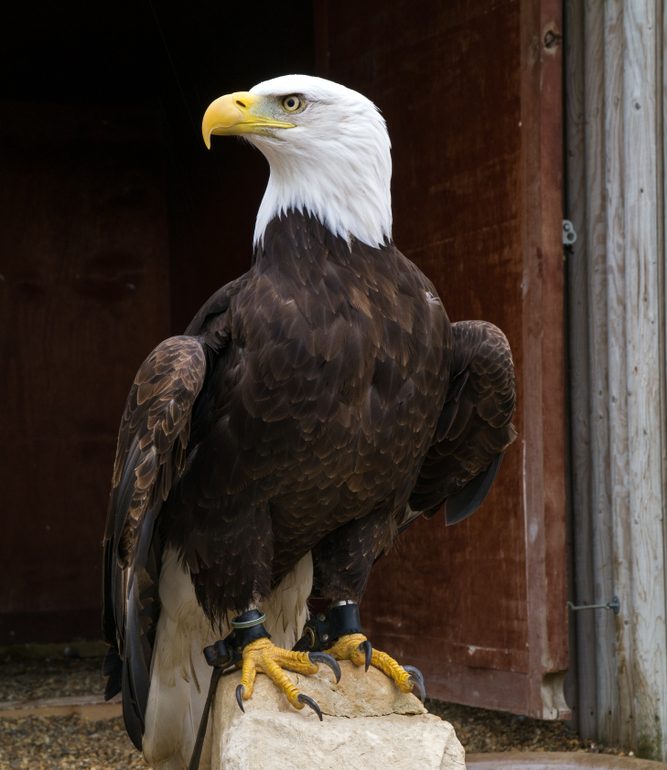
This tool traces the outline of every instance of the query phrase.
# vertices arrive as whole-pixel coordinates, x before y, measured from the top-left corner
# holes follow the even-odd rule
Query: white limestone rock
[[[210,770],[289,770],[293,768],[310,768],[320,770],[465,770],[464,751],[450,724],[428,713],[415,696],[401,693],[381,672],[371,668],[367,673],[348,662],[341,662],[342,678],[337,686],[328,669],[322,665],[316,677],[290,675],[301,691],[316,700],[325,716],[322,723],[307,705],[302,711],[295,711],[267,677],[258,675],[253,696],[245,705],[246,713],[242,714],[236,703],[235,690],[241,675],[235,674],[221,678],[212,714],[202,764],[203,769],[210,757]]]

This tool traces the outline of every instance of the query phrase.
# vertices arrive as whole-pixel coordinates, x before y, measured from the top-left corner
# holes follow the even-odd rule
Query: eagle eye
[[[282,106],[285,111],[293,113],[299,111],[303,107],[304,103],[301,97],[294,94],[287,96],[283,98],[282,102]]]

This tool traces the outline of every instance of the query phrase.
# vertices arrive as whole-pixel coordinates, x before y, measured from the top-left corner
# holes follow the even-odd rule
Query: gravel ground
[[[459,739],[468,753],[502,752],[511,751],[547,751],[551,752],[580,751],[599,753],[622,754],[618,749],[584,741],[565,722],[537,720],[505,713],[441,702],[427,699],[425,706],[430,712],[439,716],[453,725]]]
[[[71,652],[58,658],[24,659],[9,655],[0,660],[0,702],[27,700],[85,695],[102,694],[104,687],[104,679],[101,672],[102,661],[100,657],[80,657]]]
[[[19,719],[0,719],[0,770],[137,770],[146,766],[125,734],[121,719],[88,721],[75,717],[31,717]],[[429,700],[426,705],[431,712],[452,723],[468,753],[500,751],[604,751],[610,753],[621,753],[609,748],[586,744],[562,722],[549,722]],[[55,658],[21,660],[10,656],[0,660],[0,702],[69,696],[102,694],[101,658],[80,658],[71,653]]]
[[[127,737],[121,718],[92,722],[73,717],[54,717],[48,718],[30,717],[24,719],[0,720],[0,769],[10,770],[146,770],[146,765]]]

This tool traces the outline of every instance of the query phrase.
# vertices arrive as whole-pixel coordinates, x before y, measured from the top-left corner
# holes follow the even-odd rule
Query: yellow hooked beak
[[[268,133],[266,129],[277,128],[294,128],[295,124],[271,117],[263,112],[268,112],[269,105],[264,97],[254,95],[248,92],[235,92],[220,97],[212,102],[205,112],[202,122],[202,131],[204,142],[209,150],[211,145],[211,135],[228,135],[261,134]]]

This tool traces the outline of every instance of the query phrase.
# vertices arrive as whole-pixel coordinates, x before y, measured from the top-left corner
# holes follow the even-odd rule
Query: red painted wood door
[[[452,320],[479,318],[497,323],[510,338],[518,371],[518,439],[508,452],[492,493],[475,517],[448,529],[440,518],[419,521],[376,566],[366,597],[363,618],[375,644],[422,668],[432,697],[550,718],[568,716],[561,689],[567,664],[563,327],[560,3],[535,0],[482,0],[450,2],[372,0],[364,5],[329,2],[318,7],[317,36],[320,67],[325,75],[360,90],[375,101],[387,119],[393,145],[394,169],[393,192],[396,243],[437,285]]]

